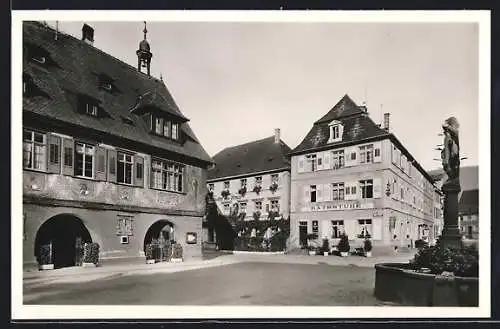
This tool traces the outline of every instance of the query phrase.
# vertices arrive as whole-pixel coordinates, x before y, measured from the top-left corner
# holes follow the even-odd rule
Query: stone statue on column
[[[454,117],[450,117],[442,124],[444,140],[441,155],[443,168],[447,176],[446,180],[442,187],[442,191],[444,195],[444,225],[440,241],[441,244],[446,247],[458,248],[462,246],[462,238],[460,230],[458,226],[458,195],[461,190],[459,175],[460,177],[459,130],[459,125],[458,120]]]

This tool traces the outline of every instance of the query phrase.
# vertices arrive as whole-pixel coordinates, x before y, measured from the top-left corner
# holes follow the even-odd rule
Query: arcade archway
[[[170,241],[174,240],[174,224],[167,220],[159,220],[154,223],[149,227],[147,231],[144,239],[143,250],[146,251],[146,245],[151,243],[153,239],[159,239],[161,235],[166,241]]]
[[[64,267],[75,266],[76,256],[76,242],[79,237],[83,243],[88,243],[92,242],[91,235],[80,218],[70,214],[62,214],[52,217],[44,222],[37,232],[34,247],[34,253],[38,262],[40,262],[40,250],[41,246],[51,244],[52,256],[52,262],[55,268],[60,268]]]

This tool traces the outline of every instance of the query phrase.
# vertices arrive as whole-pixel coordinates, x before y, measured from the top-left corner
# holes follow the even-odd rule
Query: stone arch
[[[158,239],[162,235],[167,240],[174,240],[175,236],[175,226],[172,221],[164,219],[160,219],[150,225],[145,234],[143,246],[143,250],[145,251],[146,245],[150,243],[154,239]]]
[[[76,215],[63,213],[53,216],[48,219],[38,228],[34,243],[34,255],[38,262],[40,262],[40,249],[42,245],[51,245],[52,254],[52,260],[55,269],[64,267],[75,266],[76,254],[76,241],[78,237],[82,239],[82,243],[88,243],[92,242],[92,238],[90,232],[80,218]]]

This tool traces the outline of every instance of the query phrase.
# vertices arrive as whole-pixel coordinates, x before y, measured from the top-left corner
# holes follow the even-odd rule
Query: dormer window
[[[98,115],[98,106],[94,103],[85,103],[85,113],[89,115],[97,117]]]
[[[100,88],[105,90],[111,92],[114,90],[113,79],[110,77],[104,74],[100,74],[99,77],[99,84]]]
[[[157,135],[161,136],[175,140],[179,140],[179,123],[168,120],[158,116],[152,115],[152,132]]]
[[[343,130],[343,126],[341,122],[339,121],[335,120],[329,123],[330,136],[328,140],[328,144],[329,143],[337,142],[342,140]]]

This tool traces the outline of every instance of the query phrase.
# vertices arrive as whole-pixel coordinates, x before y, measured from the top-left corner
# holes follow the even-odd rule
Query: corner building
[[[305,138],[291,153],[291,243],[293,247],[300,247],[307,244],[307,234],[316,232],[320,239],[327,237],[332,245],[337,245],[342,232],[347,233],[352,248],[361,247],[366,236],[371,239],[375,250],[392,250],[396,247],[401,248],[411,248],[418,239],[429,240],[433,238],[434,212],[434,188],[431,178],[399,140],[389,130],[389,114],[385,113],[383,126],[375,124],[368,115],[366,107],[356,105],[349,96],[345,95],[330,111],[315,123]]]
[[[100,243],[100,259],[144,256],[144,245],[161,235],[182,245],[184,250],[184,258],[201,257],[202,218],[205,208],[206,170],[212,161],[188,125],[189,119],[182,114],[162,80],[150,76],[151,51],[144,27],[144,38],[135,52],[138,60],[137,67],[133,67],[94,47],[94,31],[88,24],[83,26],[81,39],[60,32],[38,22],[24,22],[23,27],[23,219],[24,230],[23,255],[25,266],[36,265],[41,245],[52,244],[52,258],[55,268],[75,265],[75,239]]]

